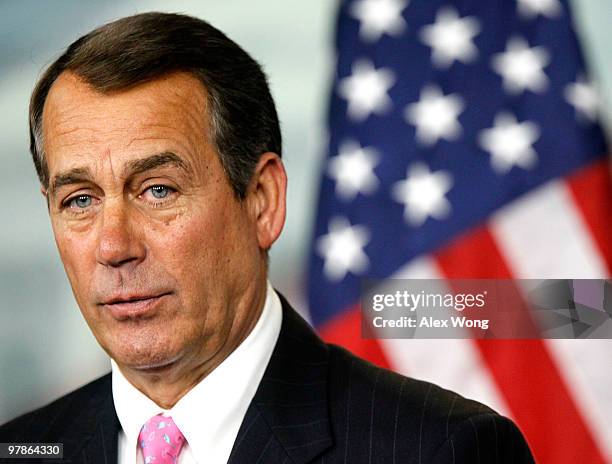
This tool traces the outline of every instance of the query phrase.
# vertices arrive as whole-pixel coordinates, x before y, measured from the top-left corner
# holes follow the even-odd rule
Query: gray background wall
[[[256,2],[244,0],[154,1],[71,1],[5,0],[0,5],[0,196],[0,417],[0,424],[22,412],[40,405],[108,370],[108,359],[95,343],[74,302],[56,251],[44,204],[27,148],[27,106],[30,92],[43,66],[59,55],[70,42],[92,28],[109,20],[134,13],[153,10],[184,12],[206,19],[232,37],[263,64],[270,77],[272,90],[278,106],[285,140],[285,161],[289,176],[289,203],[287,224],[282,237],[271,253],[271,280],[304,311],[301,287],[315,199],[319,165],[325,142],[324,118],[333,62],[332,40],[336,2],[332,0],[261,0]],[[612,121],[612,59],[609,46],[609,23],[612,13],[612,0],[574,0],[572,4],[589,63],[602,88],[606,121]]]

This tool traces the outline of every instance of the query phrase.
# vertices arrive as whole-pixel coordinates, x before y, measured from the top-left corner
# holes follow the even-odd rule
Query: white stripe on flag
[[[608,368],[612,351],[612,340],[602,339],[594,339],[592,340],[548,340],[548,346],[561,374],[567,382],[568,388],[588,424],[601,451],[612,464],[612,371]]]
[[[555,181],[527,195],[497,212],[491,220],[490,230],[513,275],[517,278],[602,278],[607,276],[606,266],[578,209],[568,188],[563,181]],[[608,367],[612,349],[612,340],[545,340],[560,372],[602,452],[612,460],[612,373]]]
[[[438,384],[443,387],[455,391],[463,396],[484,403],[503,415],[509,415],[509,408],[499,393],[494,381],[473,342],[468,339],[438,339],[434,340],[414,339],[380,339],[381,345],[392,368],[399,373]],[[391,278],[402,279],[444,279],[433,259],[424,257],[413,260],[394,274]]]
[[[526,279],[601,278],[606,276],[606,266],[593,241],[586,225],[577,210],[567,186],[561,181],[554,181],[524,196],[501,209],[492,216],[490,222],[490,230],[514,276]]]

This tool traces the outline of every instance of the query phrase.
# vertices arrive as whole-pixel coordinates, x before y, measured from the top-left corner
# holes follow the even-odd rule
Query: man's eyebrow
[[[58,174],[54,176],[51,185],[50,193],[53,195],[57,190],[63,186],[78,183],[89,181],[93,178],[88,168],[74,168],[67,171]]]
[[[160,167],[168,165],[174,165],[187,172],[191,172],[189,164],[183,159],[174,153],[170,152],[162,152],[164,153],[155,154],[141,159],[130,161],[127,165],[124,171],[125,176],[127,177]]]
[[[171,152],[162,152],[164,153],[155,154],[142,159],[134,160],[128,163],[125,169],[126,177],[167,165],[175,165],[185,171],[190,173],[190,167],[188,163],[176,154]],[[67,171],[59,173],[53,177],[51,184],[50,192],[52,196],[59,188],[68,185],[91,181],[93,176],[88,168],[74,168]]]

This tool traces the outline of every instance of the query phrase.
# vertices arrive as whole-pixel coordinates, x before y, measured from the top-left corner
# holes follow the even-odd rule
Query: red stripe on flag
[[[543,341],[539,340],[474,340],[500,391],[505,398],[513,415],[526,437],[538,462],[567,464],[579,462],[604,463],[604,459]],[[443,274],[449,278],[512,278],[511,273],[503,259],[493,238],[485,227],[481,227],[461,237],[435,254]]]
[[[609,236],[612,229],[612,182],[610,162],[607,158],[593,164],[569,177],[567,181],[577,207],[589,228],[594,240],[597,245],[606,264],[609,272],[612,272],[612,241]],[[604,276],[593,276],[603,278]]]
[[[344,311],[317,329],[319,334],[326,342],[339,345],[349,350],[356,355],[365,359],[381,367],[390,369],[390,365],[377,339],[364,339],[361,335],[361,313],[359,305],[357,305],[345,311]]]

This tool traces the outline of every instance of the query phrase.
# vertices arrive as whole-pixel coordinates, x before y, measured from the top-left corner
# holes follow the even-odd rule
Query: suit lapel
[[[109,374],[103,378],[95,392],[91,392],[90,398],[70,425],[71,433],[66,434],[64,441],[64,458],[73,462],[79,462],[91,464],[115,464],[117,460],[118,433],[120,425],[116,414],[112,397],[111,380],[111,375]]]
[[[81,454],[84,463],[107,464],[114,464],[118,462],[118,436],[120,425],[115,410],[112,398],[112,394],[109,394],[100,409],[96,424],[89,438],[86,442],[80,454]]]
[[[332,444],[327,397],[327,374],[328,354],[327,347],[314,333],[305,321],[294,311],[283,297],[279,294],[283,308],[283,319],[279,338],[261,382],[242,423],[229,460],[229,464],[236,464],[260,462],[283,462],[308,463]]]

